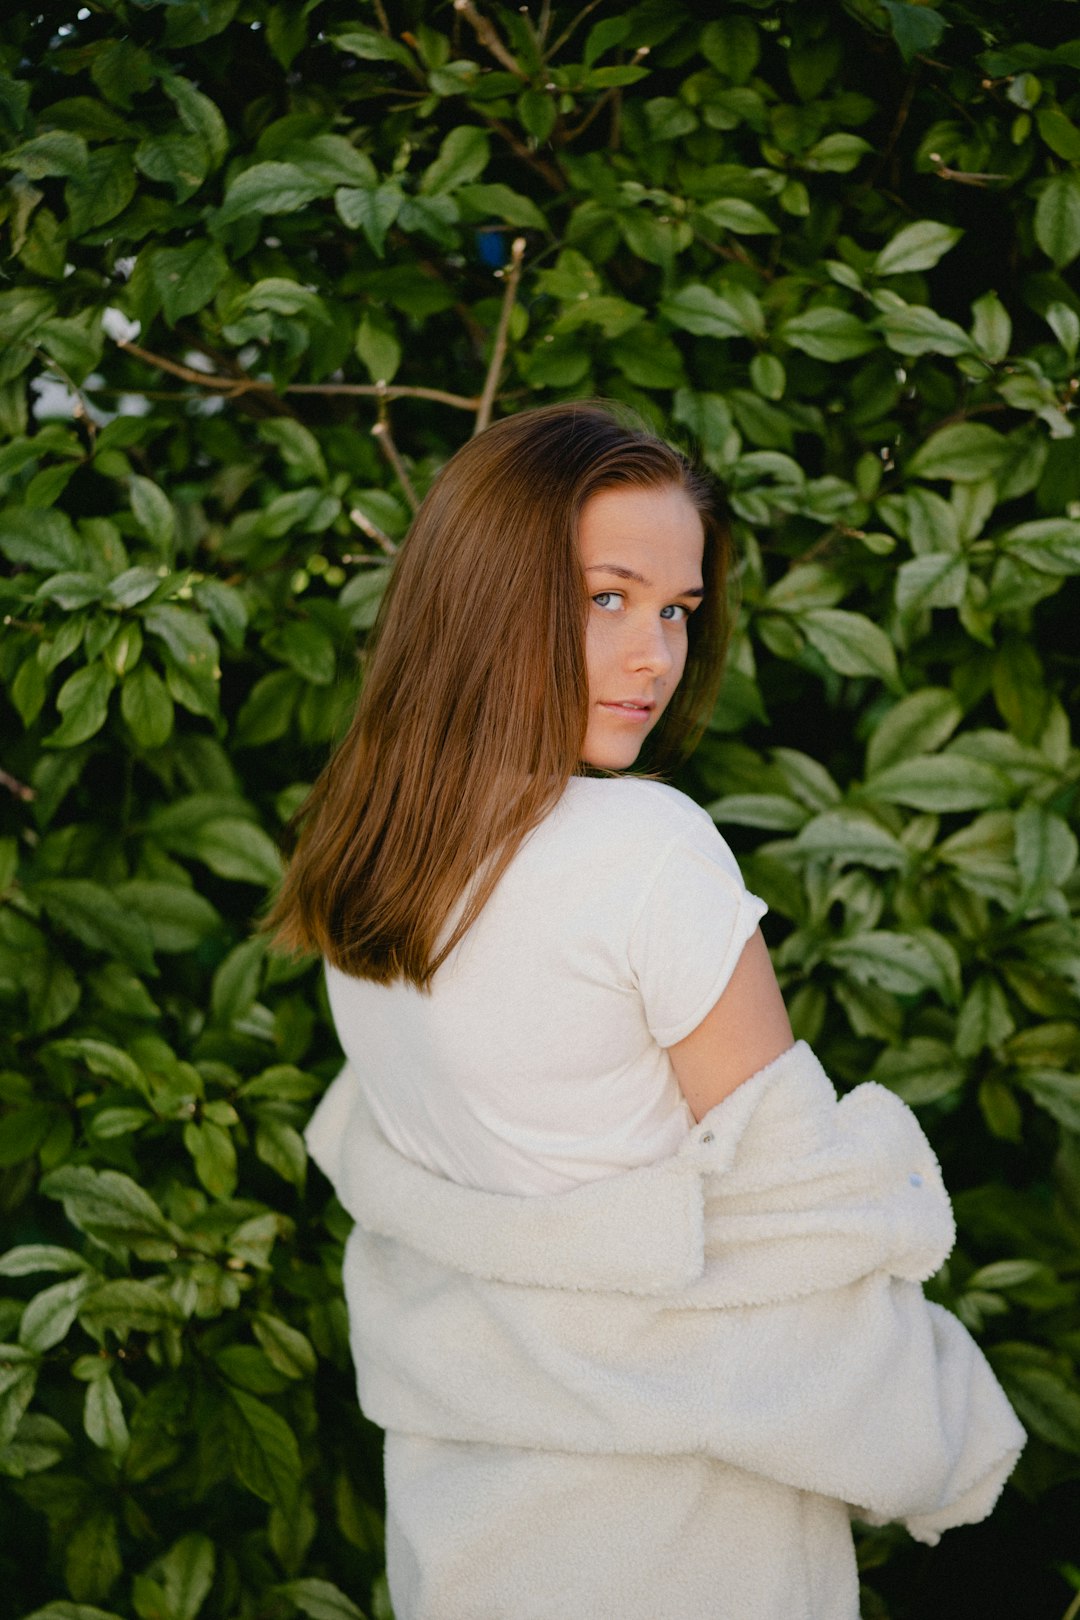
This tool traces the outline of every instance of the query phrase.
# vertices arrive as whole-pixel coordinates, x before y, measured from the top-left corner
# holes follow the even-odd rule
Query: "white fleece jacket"
[[[522,1197],[464,1189],[400,1156],[377,1131],[355,1075],[346,1067],[329,1089],[307,1129],[308,1147],[356,1223],[346,1246],[344,1278],[361,1405],[386,1434],[388,1572],[396,1620],[856,1620],[859,1609],[849,1519],[903,1522],[915,1538],[934,1544],[943,1530],[987,1516],[1020,1452],[1025,1435],[979,1349],[955,1316],[924,1299],[920,1284],[938,1269],[955,1241],[951,1211],[933,1153],[912,1112],[884,1087],[864,1083],[839,1100],[813,1052],[801,1041],[708,1113],[673,1157],[559,1194]]]

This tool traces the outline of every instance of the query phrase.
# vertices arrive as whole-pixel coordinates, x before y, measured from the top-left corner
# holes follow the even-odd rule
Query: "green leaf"
[[[133,921],[151,942],[153,950],[169,953],[187,952],[220,930],[222,920],[209,901],[191,889],[164,882],[136,879],[118,885],[114,892],[120,905],[126,908]]]
[[[758,207],[743,198],[717,198],[700,205],[698,211],[714,226],[721,230],[743,235],[779,235],[779,227]]]
[[[948,479],[960,482],[976,482],[992,476],[1001,468],[1008,453],[1008,443],[1003,437],[984,424],[961,422],[941,428],[919,447],[909,461],[907,470],[911,476],[929,479]]]
[[[1036,241],[1058,270],[1080,255],[1080,174],[1073,170],[1068,170],[1051,178],[1041,191],[1035,211],[1034,225]]]
[[[919,53],[931,50],[940,43],[948,22],[939,12],[922,5],[901,0],[882,0],[892,34],[905,61],[909,64]]]
[[[290,1427],[278,1413],[254,1396],[234,1387],[230,1389],[225,1408],[230,1436],[233,1467],[239,1481],[257,1497],[286,1512],[292,1509],[301,1476],[301,1462],[296,1439]]]
[[[65,514],[52,509],[32,509],[17,507],[0,512],[0,550],[12,562],[52,573],[67,570],[78,570],[84,559],[82,547],[71,523]]]
[[[64,1340],[79,1313],[80,1305],[87,1293],[93,1286],[94,1278],[84,1271],[35,1294],[24,1309],[19,1328],[19,1342],[25,1349],[39,1354],[53,1348]]]
[[[717,70],[734,84],[741,85],[747,82],[760,58],[760,43],[758,31],[752,20],[739,14],[712,19],[703,28],[699,43],[700,52]]]
[[[399,186],[391,181],[371,190],[341,188],[335,192],[335,207],[342,222],[349,230],[362,230],[374,252],[382,259],[387,232],[394,223],[405,200],[404,194]]]
[[[215,972],[211,992],[211,1008],[215,1021],[226,1026],[243,1018],[248,1012],[258,996],[267,949],[265,936],[257,935],[234,947]]]
[[[257,1312],[252,1320],[254,1334],[271,1364],[287,1377],[294,1380],[315,1375],[317,1364],[316,1353],[307,1337],[301,1332],[274,1315],[264,1312]]]
[[[187,1122],[183,1130],[184,1147],[190,1153],[199,1181],[213,1197],[224,1199],[231,1198],[237,1186],[237,1159],[235,1146],[227,1129],[207,1118],[201,1122]]]
[[[68,1590],[78,1599],[95,1600],[106,1596],[122,1574],[122,1563],[119,1552],[116,1515],[104,1508],[93,1508],[85,1517],[81,1517],[71,1531],[64,1549],[64,1572]]]
[[[80,1230],[110,1246],[132,1248],[136,1254],[152,1251],[153,1258],[163,1246],[170,1253],[174,1242],[173,1229],[149,1194],[127,1175],[113,1170],[96,1171],[89,1166],[64,1166],[47,1174],[40,1183],[40,1190],[47,1197],[62,1200],[67,1219]],[[107,1289],[115,1289],[118,1285],[110,1283],[96,1291],[95,1306]],[[142,1288],[148,1286],[143,1284],[124,1285]]]
[[[153,1566],[163,1588],[168,1610],[168,1620],[194,1620],[208,1596],[213,1580],[216,1561],[216,1549],[210,1538],[201,1532],[189,1532],[180,1538]]]
[[[118,1461],[124,1456],[130,1444],[130,1435],[120,1399],[111,1378],[104,1376],[88,1384],[84,1400],[83,1427],[91,1442],[100,1449],[107,1451]]]
[[[800,160],[800,167],[811,172],[848,173],[856,167],[866,153],[874,150],[871,144],[863,138],[850,133],[836,132],[816,142]]]
[[[127,1052],[105,1041],[90,1037],[71,1037],[52,1041],[43,1049],[43,1053],[75,1060],[92,1073],[114,1079],[122,1086],[147,1093],[147,1080],[139,1066]]]
[[[747,793],[727,795],[709,804],[707,808],[714,821],[724,824],[735,824],[781,831],[796,831],[806,822],[808,813],[806,808],[792,799],[779,794]]]
[[[172,540],[175,526],[175,517],[171,503],[160,486],[148,478],[134,474],[130,481],[130,495],[133,514],[153,545],[161,550],[166,550]]]
[[[191,841],[191,852],[219,876],[267,887],[275,885],[281,875],[281,858],[273,841],[263,829],[247,820],[228,818],[203,826]]]
[[[956,754],[939,755],[935,754],[899,760],[869,776],[864,789],[866,796],[935,813],[973,810],[1006,803],[1010,795],[1010,783],[1002,771],[979,760]]]
[[[321,178],[312,176],[295,163],[268,161],[254,164],[236,176],[228,186],[223,203],[216,217],[218,224],[227,224],[246,215],[286,214],[296,212],[327,192],[327,187]]]
[[[860,356],[876,346],[876,337],[857,317],[849,312],[829,306],[816,306],[780,324],[777,335],[787,343],[816,359],[835,362]]]
[[[898,674],[895,653],[892,643],[881,629],[865,616],[841,609],[823,608],[808,611],[797,616],[796,622],[810,643],[832,669],[845,676],[874,676],[890,684],[895,683]]]
[[[364,316],[358,328],[355,343],[356,353],[365,366],[372,382],[391,382],[401,363],[402,351],[393,324],[382,312],[368,311]]]
[[[190,242],[178,248],[158,248],[150,260],[151,278],[160,298],[165,319],[171,325],[205,307],[228,275],[228,263],[220,247],[210,239],[203,239]]]
[[[902,869],[909,864],[910,854],[891,832],[865,812],[852,808],[843,808],[818,814],[804,826],[795,841],[796,847],[811,857],[833,859],[841,865],[859,863],[878,869]]]
[[[278,670],[262,677],[255,683],[241,706],[233,731],[233,740],[236,747],[251,747],[278,740],[287,731],[298,701],[304,689],[303,679],[290,670]]]
[[[105,723],[110,695],[115,684],[115,678],[102,661],[98,660],[77,670],[64,682],[57,696],[57,706],[63,718],[60,724],[44,741],[48,747],[74,747],[95,735]]]
[[[553,97],[540,89],[528,88],[517,97],[516,108],[518,118],[527,134],[541,145],[547,142],[556,124],[558,115],[557,105]]]
[[[342,135],[324,133],[306,139],[291,141],[279,155],[295,164],[311,179],[321,181],[325,194],[339,186],[373,189],[377,183],[377,174],[374,166],[367,154]]]
[[[457,200],[480,218],[496,218],[516,227],[543,230],[547,229],[547,222],[537,206],[532,200],[501,183],[465,184],[457,189]]]
[[[224,160],[228,147],[228,133],[226,123],[216,104],[186,79],[170,73],[164,73],[159,76],[162,87],[173,102],[186,129],[200,140],[206,152],[210,168],[218,167]]]
[[[1041,572],[1053,575],[1070,576],[1080,571],[1080,519],[1062,517],[1034,520],[1014,526],[1001,536],[1000,544],[1008,553]]]
[[[873,1064],[869,1078],[893,1091],[912,1107],[922,1106],[953,1094],[963,1086],[966,1078],[966,1066],[958,1060],[952,1048],[942,1041],[925,1037],[914,1037],[901,1045],[885,1047]]]
[[[889,307],[880,314],[880,324],[888,346],[902,355],[915,357],[927,354],[957,356],[973,352],[972,338],[958,324],[942,317],[927,306],[905,305],[901,307]]]
[[[44,1414],[27,1412],[22,1416],[11,1442],[0,1449],[0,1473],[17,1480],[50,1469],[60,1460],[70,1445],[70,1437],[64,1427]]]
[[[124,680],[121,690],[121,713],[136,742],[141,748],[150,749],[161,747],[169,738],[172,733],[174,721],[174,706],[164,682],[148,664],[141,662]]]
[[[1066,884],[1076,868],[1078,851],[1076,836],[1063,818],[1037,805],[1028,803],[1018,811],[1015,818],[1015,857],[1022,884],[1020,905],[1027,906],[1042,898],[1049,890],[1058,889]]]
[[[934,266],[956,243],[963,233],[962,229],[931,220],[921,220],[902,228],[880,251],[874,260],[873,269],[877,275],[885,276],[925,270]]]
[[[1041,1365],[1009,1355],[1012,1346],[1002,1346],[994,1355],[993,1364],[1022,1423],[1051,1446],[1075,1454],[1080,1454],[1080,1390],[1053,1365]],[[1015,1347],[1022,1351],[1036,1348],[1023,1345]]]
[[[280,1176],[302,1190],[306,1181],[307,1154],[303,1139],[294,1128],[270,1113],[263,1113],[259,1119],[255,1143],[257,1156]]]
[[[728,300],[701,283],[685,283],[660,302],[660,314],[674,325],[697,335],[724,338],[747,336],[747,328],[744,313]]]
[[[989,974],[982,974],[976,980],[964,1001],[957,1020],[955,1043],[957,1053],[962,1057],[973,1057],[985,1049],[995,1050],[1001,1046],[1015,1030],[1015,1022],[1010,1013],[1004,993],[997,979]]]
[[[330,42],[340,50],[356,56],[364,60],[395,61],[415,71],[417,67],[416,59],[406,47],[395,39],[373,29],[354,26],[346,32],[330,36]]]
[[[909,935],[883,930],[870,930],[828,944],[824,953],[828,961],[862,984],[875,984],[894,994],[911,996],[927,989],[945,990],[939,963],[923,942]]]
[[[7,1447],[18,1430],[35,1391],[40,1361],[39,1354],[20,1345],[0,1344],[0,1447]]]
[[[55,1245],[41,1244],[29,1244],[15,1247],[0,1256],[0,1276],[18,1277],[44,1272],[74,1272],[86,1269],[87,1263],[83,1257],[72,1250]]]
[[[486,132],[477,126],[457,125],[443,140],[438,155],[425,171],[420,182],[420,195],[435,196],[452,192],[462,185],[477,180],[488,164],[490,153],[490,141]]]
[[[35,181],[53,177],[77,177],[85,171],[89,155],[86,142],[80,134],[62,130],[52,130],[37,136],[10,150],[0,160],[0,166],[17,171],[30,180]]]
[[[99,1338],[109,1329],[125,1341],[130,1331],[153,1333],[183,1320],[182,1309],[166,1291],[150,1282],[129,1278],[120,1278],[102,1284],[87,1297],[79,1312],[81,1324],[94,1336]],[[123,1226],[126,1236],[118,1237],[116,1222],[107,1229],[111,1241],[134,1245],[131,1241],[132,1226]],[[102,1223],[95,1213],[94,1223],[100,1233]]]
[[[972,303],[973,316],[972,339],[981,356],[992,363],[999,364],[1008,354],[1012,337],[1012,321],[1008,311],[994,292],[990,290]]]
[[[1069,1131],[1080,1132],[1080,1075],[1038,1066],[1030,1066],[1018,1071],[1017,1077],[1019,1082],[1043,1111],[1049,1114]]]
[[[866,766],[869,776],[879,773],[887,767],[919,755],[928,755],[947,742],[962,718],[961,706],[952,692],[941,688],[925,687],[900,699],[874,728],[867,745]]]
[[[141,918],[132,915],[119,897],[119,891],[86,879],[72,878],[49,878],[35,881],[30,891],[56,924],[90,947],[109,956],[118,956],[138,972],[154,972],[150,933]]]
[[[299,1610],[311,1620],[365,1620],[365,1614],[337,1586],[324,1579],[313,1577],[306,1577],[281,1584],[278,1590],[293,1602]]]
[[[948,551],[914,557],[901,565],[897,573],[895,592],[896,607],[902,618],[909,621],[930,609],[944,607],[958,608],[964,600],[968,582],[968,561],[962,553]]]

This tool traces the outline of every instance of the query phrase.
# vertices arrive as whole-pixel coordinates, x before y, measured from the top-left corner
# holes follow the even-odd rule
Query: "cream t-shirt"
[[[661,1159],[678,1149],[694,1122],[665,1049],[694,1030],[719,997],[767,906],[747,891],[731,851],[702,807],[666,784],[635,778],[573,778],[553,810],[525,839],[478,918],[435,976],[430,996],[403,982],[381,986],[326,965],[327,990],[339,1040],[381,1130],[400,1152],[462,1185],[511,1194],[552,1193]]]

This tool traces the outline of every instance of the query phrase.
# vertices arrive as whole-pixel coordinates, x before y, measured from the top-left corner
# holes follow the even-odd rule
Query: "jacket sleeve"
[[[952,1217],[933,1154],[911,1111],[880,1086],[861,1086],[840,1101],[809,1048],[800,1043],[707,1114],[673,1158],[562,1194],[511,1198],[457,1186],[394,1153],[366,1114],[354,1082],[346,1118],[345,1079],[309,1142],[337,1170],[339,1195],[358,1223],[347,1244],[344,1274],[361,1403],[370,1418],[385,1427],[438,1439],[598,1454],[703,1455],[782,1484],[838,1500],[870,1522],[903,1521],[915,1537],[932,1543],[949,1526],[988,1514],[1023,1445],[1024,1434],[978,1347],[956,1317],[924,1299],[922,1286],[953,1245]]]

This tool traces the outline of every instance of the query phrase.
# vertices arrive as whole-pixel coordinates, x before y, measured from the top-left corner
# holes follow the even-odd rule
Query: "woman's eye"
[[[691,610],[681,604],[671,604],[660,611],[664,614],[668,614],[673,609],[675,613],[682,615],[682,619],[674,622],[685,622],[689,619]]]
[[[593,595],[591,600],[598,605],[606,609],[609,604],[613,604],[618,605],[621,599],[618,593],[607,591]]]

